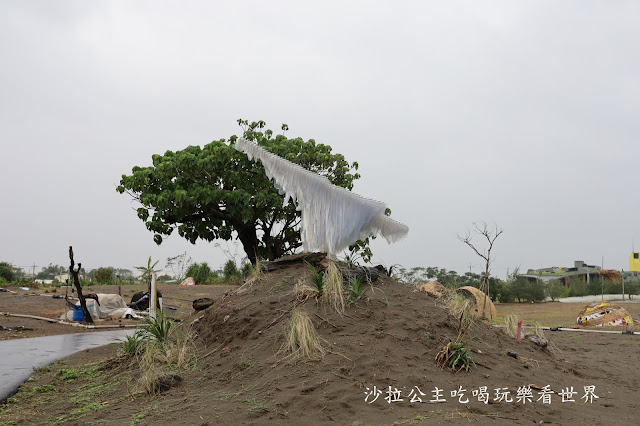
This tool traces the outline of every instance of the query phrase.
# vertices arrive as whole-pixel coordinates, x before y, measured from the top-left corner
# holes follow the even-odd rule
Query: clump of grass
[[[52,368],[50,363],[49,365],[41,366],[43,367],[34,368],[34,371],[39,372],[50,372]]]
[[[62,377],[63,380],[68,381],[73,381],[78,378],[78,371],[74,369],[66,369],[64,368],[59,370],[58,375]]]
[[[311,273],[310,280],[313,287],[317,291],[318,296],[322,296],[324,281],[324,277],[322,272],[318,270],[312,265],[309,262],[305,261],[305,264]]]
[[[349,304],[354,304],[358,301],[363,298],[363,282],[362,278],[358,277],[354,277],[351,281],[350,286],[350,293],[348,297]]]
[[[192,364],[196,359],[196,349],[194,343],[193,343],[195,339],[194,334],[191,330],[184,331],[174,328],[172,343],[165,349],[166,361],[169,364],[174,365],[180,368],[185,368]]]
[[[144,330],[138,329],[132,335],[128,335],[123,339],[121,341],[121,354],[131,357],[136,356],[143,348],[143,344],[145,340],[146,334]]]
[[[462,370],[469,372],[475,364],[470,353],[465,346],[466,346],[466,342],[448,342],[443,348],[435,357],[436,362],[442,369],[447,368],[457,373]]]
[[[536,322],[534,326],[534,329],[533,334],[541,339],[548,341],[548,340],[542,327],[540,323],[538,322]]]
[[[519,319],[516,315],[512,314],[511,314],[505,317],[505,325],[504,330],[506,334],[513,338],[517,338],[517,325],[519,321]]]
[[[317,295],[317,293],[315,289],[309,285],[307,280],[301,277],[296,283],[293,288],[294,293],[299,303],[304,302],[308,298]]]
[[[236,291],[236,292],[240,294],[248,290],[263,277],[264,273],[264,268],[263,261],[259,259],[256,259],[256,264],[252,268],[251,272],[244,282]]]
[[[290,319],[285,328],[285,341],[280,351],[287,353],[294,358],[319,359],[324,355],[326,351],[322,345],[321,339],[317,333],[309,316],[300,308],[297,307],[292,310]]]
[[[170,335],[172,331],[173,325],[172,321],[169,318],[165,317],[161,310],[156,314],[156,318],[150,318],[145,319],[146,323],[145,327],[143,328],[143,332],[149,336],[153,338],[161,345],[165,345],[168,343]]]
[[[48,384],[50,385],[45,385],[33,387],[32,390],[35,393],[44,393],[54,391],[56,390],[56,387],[54,385]]]
[[[323,286],[323,299],[334,309],[341,315],[345,312],[345,301],[343,289],[343,279],[342,274],[335,262],[329,260],[329,264],[327,270],[324,275]]]
[[[302,302],[303,301],[310,297],[314,297],[317,301],[323,295],[324,277],[323,273],[305,260],[304,262],[310,273],[309,277],[300,279],[294,286],[294,293],[298,301]]]
[[[163,356],[161,348],[158,345],[146,343],[144,351],[136,357],[138,364],[140,368],[141,374],[134,388],[138,392],[153,394],[157,393],[158,389],[158,379],[165,373],[161,365]]]
[[[455,318],[457,323],[456,325],[458,333],[458,337],[456,341],[460,340],[474,321],[473,310],[473,303],[466,297],[454,291],[447,291],[439,300],[445,310],[451,314],[453,318]]]
[[[195,348],[193,342],[193,334],[190,330],[184,331],[175,325],[159,311],[157,317],[147,319],[145,326],[123,340],[122,344],[121,353],[125,358],[129,358],[133,364],[137,364],[140,369],[140,376],[134,387],[134,391],[152,394],[159,392],[162,387],[162,379],[168,376],[165,370],[175,370],[175,368],[186,368],[196,360]]]

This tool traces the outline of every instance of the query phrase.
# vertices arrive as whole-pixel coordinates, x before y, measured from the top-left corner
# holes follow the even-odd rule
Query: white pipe
[[[624,331],[602,330],[584,329],[580,329],[560,327],[539,327],[540,329],[554,331],[560,331],[581,332],[594,333],[617,334],[629,334],[640,335],[640,331]],[[502,328],[506,328],[506,325],[494,325],[494,327]],[[522,328],[531,328],[535,329],[535,326],[524,326],[523,324]]]
[[[48,321],[46,322],[79,327],[90,329],[113,328],[123,328],[138,327],[142,327],[142,325],[132,324],[105,325],[88,325],[77,323],[72,323],[60,320],[57,320],[49,318],[31,315],[20,314],[16,314],[4,312],[0,312],[0,315],[13,317],[17,317],[34,319]]]
[[[157,296],[157,274],[154,273],[152,277],[151,286],[150,302],[149,309],[149,314],[151,318],[155,320],[156,318]]]

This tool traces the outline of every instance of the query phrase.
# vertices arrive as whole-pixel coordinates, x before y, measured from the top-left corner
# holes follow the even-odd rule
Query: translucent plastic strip
[[[301,237],[304,251],[321,251],[334,255],[360,239],[379,233],[391,244],[408,235],[408,227],[384,215],[387,205],[378,201],[369,199],[332,184],[326,177],[318,175],[265,150],[254,143],[239,137],[235,143],[235,149],[245,153],[252,161],[260,160],[264,166],[267,177],[273,179],[275,186],[281,194],[285,195],[285,206],[290,198],[301,212]]]

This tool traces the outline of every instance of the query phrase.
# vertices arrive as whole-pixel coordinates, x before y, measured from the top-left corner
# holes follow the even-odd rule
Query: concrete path
[[[34,369],[45,366],[59,359],[83,350],[108,344],[123,338],[128,333],[133,333],[133,330],[118,329],[110,331],[89,333],[80,333],[0,341],[0,403],[15,393],[20,385],[30,377]]]

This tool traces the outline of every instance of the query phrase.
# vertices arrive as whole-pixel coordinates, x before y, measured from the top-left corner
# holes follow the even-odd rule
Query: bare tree
[[[185,277],[184,275],[192,260],[189,256],[188,258],[186,250],[185,252],[176,256],[167,258],[166,265],[165,267],[170,267],[176,279],[179,281],[183,280]]]
[[[495,240],[504,232],[496,224],[494,230],[490,229],[486,222],[479,223],[475,222],[473,224],[475,233],[485,238],[488,244],[488,248],[482,250],[481,253],[472,242],[472,235],[469,231],[463,236],[458,235],[458,239],[474,250],[475,253],[485,261],[485,268],[483,280],[481,285],[481,289],[485,294],[482,310],[482,318],[486,318],[485,314],[487,305],[486,298],[490,291],[489,274],[490,276],[490,266],[492,262],[491,253]],[[491,319],[491,309],[489,309],[490,317]]]
[[[77,269],[74,269],[75,264],[74,261],[74,256],[72,246],[70,246],[69,249],[70,265],[69,270],[79,298],[80,302],[81,309],[83,312],[85,322],[93,325],[93,321],[87,307],[85,298],[83,295],[79,279],[78,274],[81,270],[81,263],[78,263]]]

